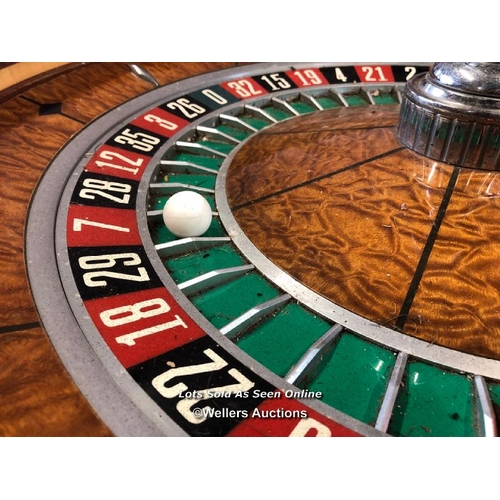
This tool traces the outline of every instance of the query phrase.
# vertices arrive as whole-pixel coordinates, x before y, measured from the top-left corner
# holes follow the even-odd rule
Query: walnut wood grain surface
[[[252,138],[236,155],[228,173],[228,198],[239,225],[256,246],[277,265],[313,290],[350,311],[428,342],[476,355],[500,359],[500,231],[497,219],[500,207],[500,181],[498,174],[461,169],[431,161],[402,148],[396,137],[397,106],[381,106],[376,111],[369,107],[331,110],[281,123]]]
[[[27,89],[13,80],[16,89],[24,89],[0,103],[0,155],[1,159],[0,208],[2,223],[0,254],[0,364],[0,436],[112,436],[111,432],[97,415],[73,382],[60,361],[40,323],[28,286],[24,261],[24,229],[30,199],[38,180],[51,159],[72,136],[92,120],[121,103],[153,88],[150,84],[134,75],[126,63],[77,65],[47,80],[43,73],[39,75],[40,83],[31,80]],[[233,66],[233,63],[144,63],[144,67],[162,84],[207,72]],[[7,70],[11,73],[16,69],[10,66],[2,69],[2,88],[9,88]],[[30,72],[30,78],[37,73],[36,69]]]
[[[500,231],[497,223],[500,187],[498,174],[460,169],[426,160],[402,148],[394,134],[398,107],[365,108],[333,110],[281,123],[253,137],[235,158],[228,175],[229,200],[239,223],[250,238],[271,260],[312,289],[356,313],[429,342],[478,355],[500,359],[500,265]],[[99,418],[66,372],[40,323],[29,289],[24,263],[24,227],[32,192],[51,159],[76,132],[106,111],[154,87],[133,74],[126,63],[78,65],[25,87],[0,103],[0,152],[1,158],[0,211],[3,223],[0,252],[0,363],[0,436],[112,436],[111,432]],[[143,63],[144,67],[162,84],[230,66],[234,63]]]

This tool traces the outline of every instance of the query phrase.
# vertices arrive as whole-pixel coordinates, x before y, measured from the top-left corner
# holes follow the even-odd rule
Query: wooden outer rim
[[[49,62],[17,62],[4,64],[0,68],[0,102],[7,100],[14,95],[48,79],[82,65],[87,63]]]

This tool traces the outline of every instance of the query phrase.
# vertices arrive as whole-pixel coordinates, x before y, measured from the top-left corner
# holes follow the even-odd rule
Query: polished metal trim
[[[155,86],[156,87],[160,86],[160,84],[154,76],[148,71],[139,65],[134,63],[129,63],[128,66],[136,76],[137,76],[143,80]]]
[[[480,435],[487,437],[496,437],[498,436],[497,432],[496,417],[485,379],[481,376],[474,376],[474,385],[476,396],[477,413],[479,417],[479,421]]]
[[[271,123],[278,123],[278,120],[274,118],[265,111],[260,108],[260,107],[247,104],[244,108],[247,112],[248,111],[261,118],[263,118]]]
[[[405,146],[426,157],[458,166],[486,170],[500,170],[500,63],[443,62],[434,64],[428,72],[417,75],[408,82],[404,92],[397,132],[398,138]]]
[[[195,142],[177,141],[175,145],[180,149],[190,152],[194,151],[195,153],[199,153],[200,151],[223,158],[225,158],[227,155],[219,151],[212,148],[207,147]]]
[[[230,237],[188,237],[161,244],[155,245],[155,248],[158,254],[161,258],[165,258],[187,252],[209,248],[223,244],[231,241]]]
[[[235,116],[228,114],[223,113],[219,115],[219,119],[223,122],[225,121],[231,125],[241,129],[246,132],[257,132],[258,130],[254,127]]]
[[[365,89],[362,89],[360,92],[361,95],[368,101],[370,105],[376,105],[376,103],[372,94],[369,90]]]
[[[287,294],[285,294],[253,307],[231,322],[227,325],[221,328],[220,332],[228,338],[233,340],[247,328],[266,316],[274,312],[288,302],[292,298]]]
[[[401,352],[397,356],[381,407],[376,421],[375,428],[386,433],[392,416],[394,407],[404,374],[408,358],[407,353]]]
[[[205,290],[219,286],[252,270],[255,268],[251,263],[247,265],[239,266],[214,270],[178,284],[179,289],[187,296],[190,296]]]
[[[160,165],[168,167],[168,173],[186,173],[190,174],[195,173],[204,173],[216,175],[218,174],[218,170],[215,170],[208,167],[201,166],[191,162],[183,161],[165,160],[161,160]]]
[[[209,188],[205,188],[198,186],[190,184],[184,183],[174,183],[167,182],[163,183],[154,183],[150,184],[150,188],[151,192],[158,194],[166,194],[175,193],[182,190],[190,190],[195,191],[201,193],[213,194],[214,190]]]
[[[321,360],[321,358],[332,345],[344,329],[341,325],[336,324],[332,327],[312,345],[302,357],[290,370],[285,377],[285,380],[290,383],[296,385],[300,385],[308,374],[314,369]]]
[[[282,110],[283,111],[291,113],[294,116],[300,116],[300,113],[290,105],[290,103],[283,99],[278,98],[274,96],[271,100],[272,104],[274,104],[277,108]]]
[[[304,92],[301,92],[299,95],[300,99],[304,102],[305,102],[314,107],[318,110],[320,111],[324,110],[323,106],[320,104],[314,96]]]
[[[333,100],[339,104],[344,107],[349,107],[349,104],[341,92],[338,92],[334,90],[329,90],[328,94]]]
[[[211,138],[232,144],[239,144],[241,141],[212,127],[200,126],[196,127],[197,131],[207,137]]]

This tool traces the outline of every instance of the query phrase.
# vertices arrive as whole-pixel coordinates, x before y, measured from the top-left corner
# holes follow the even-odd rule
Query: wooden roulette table
[[[0,68],[1,92],[2,211],[4,218],[2,263],[0,436],[495,436],[500,395],[499,251],[495,212],[499,204],[500,182],[495,172],[456,167],[420,156],[401,145],[395,134],[402,91],[408,78],[428,70],[428,65],[411,63],[358,64],[110,63],[43,65],[37,68],[25,63]],[[173,192],[193,190],[207,198],[214,212],[209,230],[200,237],[178,238],[165,228],[161,210]]]

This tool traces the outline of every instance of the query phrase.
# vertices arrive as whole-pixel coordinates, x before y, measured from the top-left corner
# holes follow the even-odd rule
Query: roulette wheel
[[[409,81],[442,88],[437,65],[430,83],[428,63],[100,64],[63,65],[2,92],[2,155],[7,159],[5,193],[13,182],[9,199],[25,208],[26,220],[9,223],[9,204],[5,226],[4,247],[14,250],[4,258],[11,263],[20,258],[10,242],[24,237],[26,275],[5,279],[2,339],[8,376],[24,382],[4,395],[2,435],[231,436],[495,436],[500,398],[500,358],[496,211],[500,192],[496,150],[499,131],[483,115],[471,125],[453,114],[463,101],[434,106],[410,93]],[[212,222],[204,234],[179,238],[166,228],[162,213],[167,200],[180,191],[193,191],[205,197],[212,209]],[[24,351],[31,351],[35,361],[26,369]]]

